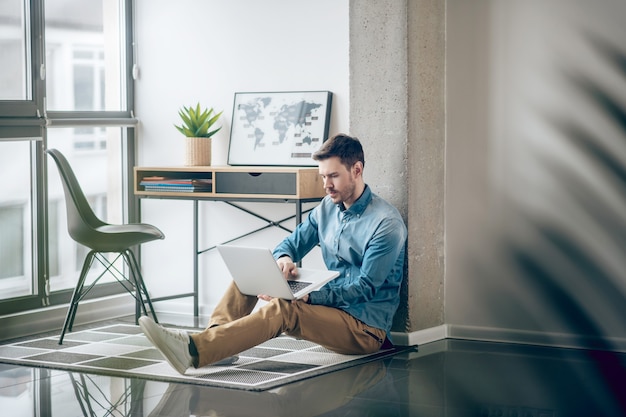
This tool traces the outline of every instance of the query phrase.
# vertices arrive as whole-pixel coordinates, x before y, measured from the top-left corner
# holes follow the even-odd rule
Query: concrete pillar
[[[350,133],[360,138],[364,145],[366,154],[365,179],[375,192],[398,207],[408,225],[409,237],[406,279],[401,304],[394,325],[394,331],[409,333],[444,324],[444,227],[445,85],[445,0],[392,0],[376,1],[350,0]]]

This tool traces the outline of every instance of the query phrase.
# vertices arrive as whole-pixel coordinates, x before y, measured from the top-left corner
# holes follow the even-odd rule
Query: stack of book
[[[145,191],[162,192],[211,192],[212,188],[212,179],[172,178],[157,176],[151,177],[144,177],[140,183]]]

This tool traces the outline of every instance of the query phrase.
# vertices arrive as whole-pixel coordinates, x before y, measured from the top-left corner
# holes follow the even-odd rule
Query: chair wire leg
[[[90,269],[95,255],[95,251],[90,251],[87,255],[83,264],[82,270],[72,296],[59,340],[59,345],[61,345],[63,341],[65,333],[69,330],[71,333],[79,302],[84,294],[82,292],[85,280]]]
[[[131,274],[133,277],[135,282],[136,290],[138,296],[137,298],[140,303],[145,315],[149,315],[145,307],[145,303],[147,303],[154,320],[158,323],[158,319],[146,286],[142,276],[140,268],[134,253],[131,249],[127,249],[125,255],[129,261],[129,266]],[[138,321],[139,315],[139,311],[137,308],[136,317],[136,321]],[[145,300],[142,297],[142,292]]]
[[[135,324],[138,324],[138,320],[143,310],[144,315],[148,315],[147,311],[145,307],[145,302],[142,296],[141,286],[140,285],[137,278],[135,267],[127,249],[121,253],[127,265],[128,269],[128,275],[126,279],[131,283],[132,289],[129,291],[135,300]]]
[[[95,285],[100,278],[100,276],[90,284],[86,290],[84,287],[87,276],[93,265],[93,263],[96,258],[98,253],[95,251],[91,251],[87,256],[85,262],[83,266],[77,287],[79,291],[78,290],[77,297],[72,304],[73,306],[72,315],[71,315],[68,329],[70,332],[72,331],[79,303],[85,296]]]
[[[141,292],[143,292],[150,311],[154,320],[154,321],[158,323],[158,319],[151,299],[146,285],[143,279],[139,264],[135,256],[133,251],[129,249],[130,258],[134,264],[134,268],[136,272],[136,279]],[[145,311],[145,305],[144,308]],[[147,310],[146,312],[147,316]]]

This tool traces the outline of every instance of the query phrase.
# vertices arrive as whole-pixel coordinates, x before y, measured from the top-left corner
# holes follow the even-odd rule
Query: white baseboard
[[[544,346],[584,349],[594,349],[626,352],[626,338],[604,337],[592,337],[580,335],[541,331],[527,331],[515,329],[492,328],[475,326],[448,325],[448,338],[457,339],[514,343]]]
[[[391,338],[393,343],[400,346],[411,346],[424,344],[446,339],[448,334],[447,326],[445,325],[438,326],[409,333],[395,332],[391,332]]]
[[[68,304],[64,305],[45,308],[0,317],[0,327],[2,331],[0,339],[5,340],[47,332],[61,330],[64,322],[68,307]],[[93,300],[87,300],[80,303],[74,323],[76,325],[86,324],[134,314],[135,309],[134,299],[126,294]]]
[[[391,336],[394,344],[405,346],[421,345],[445,339],[457,339],[521,344],[582,349],[595,349],[626,352],[626,338],[604,337],[592,337],[570,334],[550,332],[528,331],[513,329],[492,328],[473,326],[449,325],[441,325],[435,327],[408,333],[392,332]]]

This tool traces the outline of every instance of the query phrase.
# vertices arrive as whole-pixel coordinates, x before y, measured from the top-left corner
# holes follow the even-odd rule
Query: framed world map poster
[[[317,166],[316,162],[311,157],[327,138],[331,113],[332,95],[331,91],[307,91],[305,92],[255,92],[235,93],[228,158],[229,165],[275,166]]]

